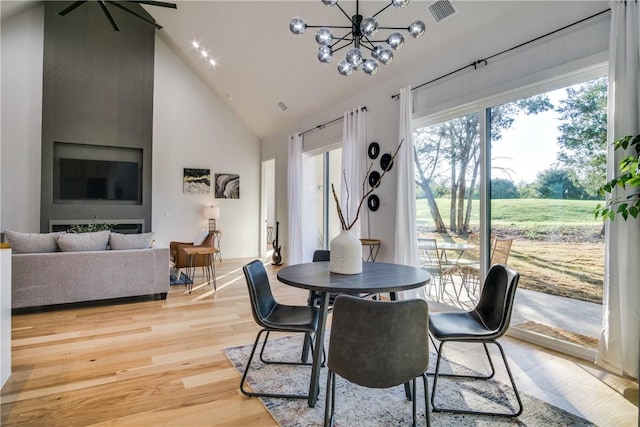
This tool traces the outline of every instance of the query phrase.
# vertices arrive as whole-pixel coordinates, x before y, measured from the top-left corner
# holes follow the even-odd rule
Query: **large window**
[[[331,191],[331,184],[335,187],[336,194],[340,194],[342,162],[342,147],[334,147],[330,149],[303,154],[303,215],[302,219],[303,239],[303,256],[304,260],[310,260],[315,249],[329,249],[329,241],[340,233],[341,227],[339,220],[335,214],[337,210]]]
[[[594,219],[593,210],[598,202],[597,188],[605,178],[607,77],[562,78],[570,83],[564,86],[551,82],[536,91],[529,88],[523,94],[437,118],[426,118],[415,128],[417,217],[419,239],[433,239],[446,248],[449,242],[465,243],[464,249],[453,253],[441,250],[435,285],[440,289],[430,294],[437,302],[466,308],[474,305],[481,290],[482,277],[492,263],[505,263],[522,273],[512,319],[512,327],[551,342],[566,343],[588,349],[596,346],[600,328],[604,267],[604,240],[602,236],[602,222]]]

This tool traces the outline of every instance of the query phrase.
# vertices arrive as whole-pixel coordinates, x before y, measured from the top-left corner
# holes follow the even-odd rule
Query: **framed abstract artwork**
[[[240,199],[239,175],[235,174],[215,173],[215,198]]]
[[[183,193],[190,194],[209,194],[211,187],[211,173],[209,169],[184,168],[183,177]]]

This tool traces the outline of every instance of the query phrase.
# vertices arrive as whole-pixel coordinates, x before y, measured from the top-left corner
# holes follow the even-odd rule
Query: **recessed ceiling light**
[[[217,61],[212,57],[201,43],[195,40],[191,40],[191,44],[194,48],[198,50],[199,54],[208,62],[210,66],[214,67],[217,66]]]

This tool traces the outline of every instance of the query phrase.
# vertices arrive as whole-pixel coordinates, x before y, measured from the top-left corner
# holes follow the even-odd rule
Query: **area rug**
[[[180,272],[180,275],[178,279],[177,274],[172,272],[171,274],[170,272],[170,285],[187,285],[192,283],[191,279],[186,276],[183,272]]]
[[[403,386],[386,389],[370,389],[354,385],[337,376],[335,426],[388,426],[411,425],[411,402],[406,400]],[[431,412],[432,426],[490,426],[503,425],[526,426],[593,426],[593,424],[568,412],[520,392],[524,408],[523,413],[516,419],[488,416],[439,413]],[[475,409],[481,406],[484,410],[511,411],[518,404],[509,387],[497,381],[452,381],[444,379],[438,383],[437,405],[463,407]],[[305,394],[308,390],[311,368],[306,366],[264,365],[256,353],[247,381],[254,390],[281,393]],[[281,427],[322,426],[324,417],[327,369],[323,367],[320,378],[320,394],[315,408],[309,408],[305,399],[259,398]],[[299,360],[303,337],[292,336],[269,340],[265,352],[265,357],[275,360]],[[224,353],[236,369],[242,374],[251,351],[251,345],[225,348]],[[417,379],[418,425],[426,425],[422,379]],[[444,359],[441,366],[441,372],[472,373],[468,369]],[[435,364],[436,356],[433,352],[429,359]],[[428,385],[430,393],[432,377]]]

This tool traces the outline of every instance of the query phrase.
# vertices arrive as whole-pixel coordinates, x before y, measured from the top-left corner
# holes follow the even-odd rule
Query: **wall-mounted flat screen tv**
[[[60,200],[120,200],[137,201],[139,197],[139,168],[137,163],[132,162],[60,158]]]
[[[76,201],[117,202],[131,204],[140,204],[142,200],[142,150],[123,147],[111,147],[64,143],[55,143],[54,148],[54,203],[67,203]]]

